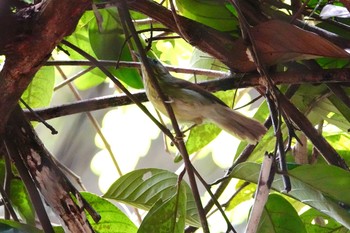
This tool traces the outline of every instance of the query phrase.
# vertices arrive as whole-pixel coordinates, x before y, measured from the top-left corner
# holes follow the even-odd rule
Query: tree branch
[[[66,104],[49,108],[35,110],[42,118],[46,120],[58,117],[84,112],[98,110],[112,107],[128,105],[133,103],[130,98],[124,95],[123,96],[117,95],[112,95],[110,96],[100,97],[92,99],[84,100],[69,104]],[[313,71],[305,72],[285,72],[272,75],[272,80],[276,85],[283,84],[301,84],[310,83],[314,84],[323,83],[339,83],[350,84],[350,69],[331,69],[329,70],[321,70],[317,72]],[[228,90],[233,89],[259,86],[262,81],[262,77],[256,74],[252,74],[242,78],[241,79],[233,78],[218,79],[213,81],[208,81],[197,84],[212,92],[223,90]],[[139,102],[146,102],[147,98],[144,92],[133,94],[133,95]],[[36,118],[32,113],[25,111],[26,116],[31,120],[35,120]]]
[[[179,67],[168,65],[164,65],[168,70],[173,72],[197,75],[204,75],[210,77],[223,77],[227,76],[227,72],[212,70],[196,68],[189,68]],[[61,61],[55,60],[57,61],[47,61],[44,66],[63,66],[61,65],[68,66],[85,66],[96,67],[94,63],[90,61],[86,61],[82,60],[82,61],[77,60]],[[98,61],[101,66],[112,67],[119,67],[136,68],[140,68],[140,62],[133,62],[105,60],[100,60]]]
[[[2,95],[0,102],[0,134],[3,133],[4,128],[9,116],[17,103],[20,97],[31,81],[35,74],[48,58],[53,50],[63,37],[67,36],[73,32],[80,17],[91,4],[91,0],[79,0],[75,1],[65,0],[48,0],[21,10],[10,16],[14,27],[23,27],[22,30],[16,30],[17,34],[13,35],[12,40],[7,40],[5,44],[1,44],[0,49],[0,54],[5,55],[6,59],[4,66],[0,74],[0,91]],[[0,30],[5,30],[3,27]]]
[[[84,210],[88,211],[95,222],[99,221],[100,217],[82,197],[78,191],[73,186],[68,179],[57,166],[51,155],[43,145],[31,125],[24,116],[21,108],[17,105],[16,109],[12,113],[8,123],[4,135],[6,146],[11,146],[11,158],[13,158],[24,182],[32,198],[37,189],[30,184],[34,181],[36,186],[40,191],[46,202],[61,219],[70,232],[84,232],[89,233],[94,232],[90,224],[87,220]],[[43,226],[50,223],[46,216],[46,212],[39,208],[40,196],[36,195],[36,204],[34,205],[39,215],[47,218],[41,219]]]

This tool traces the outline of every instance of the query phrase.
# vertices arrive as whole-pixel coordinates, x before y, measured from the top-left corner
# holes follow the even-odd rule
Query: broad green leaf
[[[88,30],[88,26],[90,22],[95,21],[96,21],[95,17],[92,11],[86,11],[83,15],[79,21],[75,31],[69,36],[65,38],[68,41],[74,44],[80,48],[81,49],[90,54],[91,56],[96,57],[91,47],[89,39]],[[71,59],[75,59],[80,60],[85,58],[77,52],[69,47],[63,46],[63,48],[69,52],[69,55]]]
[[[0,159],[0,184],[3,185],[4,183],[6,171],[5,161],[4,159]]]
[[[330,233],[328,232],[337,233],[349,233],[350,231],[333,219],[326,215],[312,208],[309,209],[300,216],[301,219],[304,223],[308,233]]]
[[[249,184],[239,191],[229,203],[228,207],[225,209],[228,211],[233,209],[240,204],[253,198],[256,190],[256,185],[252,183],[249,183]],[[245,181],[242,180],[238,182],[236,186],[236,190],[237,190],[242,186]]]
[[[336,134],[331,134],[327,135],[327,134],[324,136],[325,138],[330,144],[338,153],[345,161],[348,165],[350,162],[350,145],[349,140],[350,142],[350,137],[348,133],[340,133]]]
[[[0,232],[7,232],[26,233],[43,233],[43,231],[30,225],[21,223],[15,221],[9,220],[0,219]]]
[[[349,63],[348,59],[344,59],[326,58],[318,58],[316,60],[320,66],[324,69],[340,68],[344,68],[349,67]]]
[[[120,210],[114,205],[108,201],[94,194],[89,193],[85,192],[81,192],[82,195],[86,200],[93,208],[95,210],[101,215],[101,220],[97,223],[94,222],[91,217],[87,214],[88,219],[94,230],[100,233],[130,233],[137,232],[137,228],[133,222]]]
[[[341,114],[349,123],[350,121],[350,113],[349,109],[340,99],[333,95],[328,98]]]
[[[348,228],[350,228],[350,214],[345,209],[341,207],[342,202],[348,203],[349,197],[343,194],[347,192],[342,189],[339,189],[339,187],[345,188],[349,181],[349,174],[345,171],[338,171],[342,169],[328,165],[302,165],[288,172],[292,183],[292,190],[287,195],[302,202],[303,203],[315,208],[331,217]],[[260,165],[252,162],[246,162],[238,165],[234,168],[231,175],[232,177],[241,179],[256,183],[258,179],[260,170]],[[278,191],[284,190],[284,187],[282,179],[280,175],[276,174],[272,187],[274,189]],[[333,184],[330,189],[320,182],[329,183],[334,181],[337,185],[335,189]],[[330,166],[327,168],[324,166]]]
[[[216,29],[222,31],[238,32],[238,20],[237,16],[233,13],[232,8],[228,9],[223,1],[201,0],[176,0],[176,4],[181,14],[186,17]]]
[[[35,223],[35,214],[33,205],[28,194],[27,190],[22,181],[23,180],[17,179],[16,178],[11,180],[10,184],[9,197],[12,205],[18,212],[21,217],[25,220],[27,224],[34,225]],[[1,185],[4,185],[5,173],[6,172],[5,165],[5,160],[1,159],[0,162],[0,181]],[[15,167],[14,169],[13,174],[18,175]]]
[[[329,91],[326,85],[322,84],[317,86],[311,85],[302,85],[292,99],[293,104],[302,112],[307,115],[308,118],[312,124],[319,124],[320,120],[324,120],[331,124],[332,124],[345,131],[350,127],[349,121],[343,116],[342,112],[345,112],[344,106],[341,107],[340,103],[334,100],[334,97],[324,98],[326,93]]]
[[[350,192],[350,173],[338,167],[330,165],[324,164],[319,164],[317,165],[303,165],[289,171],[290,176],[303,182],[313,188],[320,191],[325,195],[337,201],[345,203],[350,206],[350,196],[343,194],[349,192]]]
[[[91,22],[96,20],[92,11],[86,11],[81,18],[75,31],[73,34],[65,38],[68,41],[77,46],[92,56],[96,58],[96,56],[90,45],[88,30],[88,24]],[[74,83],[78,89],[85,90],[92,87],[96,86],[104,82],[106,76],[99,69],[95,69],[85,74],[74,81]],[[66,46],[63,46],[64,49],[69,52],[70,58],[73,60],[86,60],[86,58],[81,55],[77,52],[71,49]]]
[[[323,119],[332,124],[333,124],[342,129],[345,130],[350,127],[350,123],[343,117],[330,101],[326,98],[320,100],[320,96],[329,90],[325,85],[311,86],[313,85],[302,85],[292,99],[293,104],[303,113],[308,113],[307,117],[311,122],[313,124],[318,124],[322,118]],[[261,161],[266,150],[267,151],[273,151],[275,146],[275,139],[272,127],[271,127],[267,134],[264,136],[248,159],[250,161]],[[262,122],[265,120],[269,112],[268,108],[265,101],[259,108],[255,115],[255,118]],[[236,152],[235,159],[239,156],[247,144],[245,142],[241,142]],[[285,124],[282,124],[282,134],[285,138],[289,134]],[[334,115],[329,116],[330,111]]]
[[[55,80],[55,74],[54,67],[52,66],[43,66],[36,74],[34,78],[30,84],[28,86],[24,93],[23,93],[21,98],[32,108],[36,108],[45,107],[49,106],[52,97],[54,84]]]
[[[180,187],[177,193],[168,199],[164,201],[160,199],[156,202],[145,217],[140,226],[138,233],[183,233],[185,225],[186,205],[186,187],[182,181]]]
[[[55,233],[65,233],[65,231],[63,227],[59,226],[54,226],[53,228]]]
[[[186,145],[188,153],[191,154],[201,149],[212,141],[220,134],[221,130],[220,128],[215,125],[211,123],[207,123],[207,124],[200,125],[195,127],[191,130],[187,142],[186,140]]]
[[[299,110],[300,111],[305,114],[306,112],[308,118],[311,122],[315,124],[320,122],[319,121],[323,118],[321,117],[323,116],[318,113],[312,114],[309,113],[321,102],[320,96],[325,94],[323,93],[328,92],[328,88],[324,85],[319,85],[315,86],[307,84],[305,85],[301,85],[299,88],[297,93],[292,96],[291,101]]]
[[[13,204],[14,208],[17,209],[22,218],[26,220],[26,223],[33,225],[35,225],[35,213],[34,208],[28,193],[22,181],[18,179],[13,179],[11,180],[10,189],[10,196],[11,204]]]
[[[341,112],[339,112],[335,105],[327,98],[317,104],[313,110],[313,113],[318,115],[322,117],[325,121],[331,124],[336,126],[342,130],[346,132],[350,127],[350,122],[345,118]],[[349,113],[349,108],[347,108],[347,113],[348,111]]]
[[[296,232],[301,233],[306,233],[305,227],[298,214],[291,204],[285,199],[280,195],[274,194],[270,194],[267,202],[264,208],[264,210],[260,220],[257,232],[262,233],[270,233],[275,232],[282,233],[292,233]]]
[[[28,224],[34,225],[35,223],[35,215],[34,208],[27,191],[23,183],[20,179],[12,179],[10,183],[9,197],[12,205],[18,212],[19,214],[26,222]],[[4,179],[6,170],[5,167],[5,160],[1,159],[0,162],[0,183],[3,187],[4,183]],[[14,174],[18,176],[16,169],[14,168]]]
[[[124,175],[114,182],[103,197],[122,202],[142,209],[149,210],[157,201],[162,200],[163,202],[173,195],[177,192],[177,188],[178,176],[171,172],[159,169],[150,168],[148,169],[142,169],[133,171]],[[192,193],[188,185],[186,185],[187,206],[186,211],[186,222],[194,226],[200,226],[198,214]]]
[[[107,60],[116,60],[120,59],[126,61],[132,61],[131,55],[127,45],[125,43],[126,39],[120,22],[118,13],[116,9],[111,8],[99,11],[103,19],[102,24],[102,28],[99,27],[96,20],[91,21],[89,25],[89,38],[92,48],[98,59]],[[139,74],[135,69],[124,68],[120,68],[116,69],[113,67],[107,69],[118,78],[130,86],[134,88],[142,88],[143,84]]]

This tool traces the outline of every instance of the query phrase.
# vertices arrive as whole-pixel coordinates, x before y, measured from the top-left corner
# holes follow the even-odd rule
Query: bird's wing
[[[196,92],[200,94],[207,99],[215,103],[218,103],[224,106],[227,106],[224,102],[214,95],[208,91],[199,86],[192,83],[188,81],[176,78],[173,78],[166,81],[168,82],[170,81],[172,86],[176,86],[176,87],[185,89],[190,90]]]

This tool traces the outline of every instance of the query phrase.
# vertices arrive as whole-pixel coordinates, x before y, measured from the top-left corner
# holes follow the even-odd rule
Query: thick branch
[[[102,97],[79,101],[71,104],[67,104],[44,109],[37,109],[36,111],[42,118],[46,120],[62,116],[84,112],[98,110],[107,108],[132,104],[133,102],[126,96],[117,96],[113,95],[113,96]],[[273,81],[276,85],[283,84],[300,84],[311,83],[315,84],[320,83],[350,83],[350,69],[333,69],[331,70],[324,70],[317,72],[289,72],[277,73],[271,77]],[[263,82],[261,77],[258,75],[250,75],[240,79],[228,78],[200,83],[199,85],[212,92],[223,90],[228,90],[232,89],[258,86]],[[147,101],[146,93],[138,93],[133,96],[141,102]],[[26,112],[26,116],[31,120],[37,119],[30,112]]]
[[[10,154],[15,160],[16,165],[21,164],[21,166],[17,166],[18,171],[22,170],[21,174],[26,186],[30,185],[32,181],[28,176],[27,172],[29,172],[31,177],[40,191],[46,202],[61,219],[64,223],[69,232],[93,233],[94,231],[87,220],[85,210],[89,211],[92,209],[86,203],[74,187],[72,186],[67,178],[57,166],[51,155],[43,145],[29,122],[25,118],[19,104],[12,113],[7,125],[4,135],[6,144],[11,146],[13,153]],[[94,210],[91,210],[92,216],[98,221],[100,217]],[[43,224],[47,224],[47,218]],[[28,189],[34,192],[36,190]],[[33,197],[32,192],[30,197]]]
[[[6,62],[0,74],[0,91],[2,95],[0,102],[0,134],[2,133],[8,118],[23,92],[31,81],[36,72],[46,61],[57,44],[66,36],[73,32],[79,19],[84,12],[90,5],[92,1],[86,0],[78,0],[74,1],[66,0],[47,0],[35,6],[23,9],[11,17],[16,18],[12,23],[22,24],[25,30],[18,30],[14,36],[6,45],[2,45],[0,53],[6,55]],[[17,28],[19,25],[12,25]],[[0,30],[5,30],[3,27]]]

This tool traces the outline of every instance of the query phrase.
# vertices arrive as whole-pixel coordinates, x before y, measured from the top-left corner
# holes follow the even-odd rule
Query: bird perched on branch
[[[170,74],[166,67],[163,66],[158,60],[147,57],[149,66],[152,70],[153,75],[155,76],[162,91],[165,95],[168,98],[177,120],[181,122],[190,122],[198,125],[204,122],[212,122],[227,132],[242,140],[246,140],[248,143],[253,144],[257,143],[267,130],[261,123],[229,108],[225,103],[211,93],[196,85],[190,82],[176,78]],[[154,106],[158,110],[163,114],[168,115],[164,105],[153,85],[146,70],[145,65],[141,62],[142,75],[146,94],[149,100]],[[136,53],[134,53],[140,60],[140,56]]]

